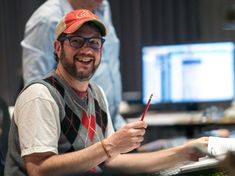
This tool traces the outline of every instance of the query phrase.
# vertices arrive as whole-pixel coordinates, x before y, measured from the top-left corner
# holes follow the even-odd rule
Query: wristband
[[[103,149],[108,157],[111,158],[111,156],[107,150],[104,144],[103,140],[101,141],[100,141],[103,148]]]

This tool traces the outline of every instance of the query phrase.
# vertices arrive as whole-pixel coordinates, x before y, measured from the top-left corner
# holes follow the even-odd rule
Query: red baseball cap
[[[100,21],[99,17],[94,14],[90,11],[85,9],[80,9],[78,10],[74,10],[66,14],[61,21],[57,24],[56,29],[56,39],[63,33],[70,34],[68,33],[72,33],[79,29],[84,23],[89,22],[93,22],[98,27],[100,31],[102,36],[104,36],[108,33],[107,32],[105,25]]]

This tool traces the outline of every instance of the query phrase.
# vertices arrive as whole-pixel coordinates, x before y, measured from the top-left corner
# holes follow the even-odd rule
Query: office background
[[[226,12],[235,2],[234,0],[109,0],[111,5],[114,25],[121,42],[121,51],[120,56],[122,80],[123,84],[123,91],[128,99],[128,93],[138,93],[134,95],[138,99],[141,92],[141,47],[145,45],[183,43],[196,42],[235,41],[235,30],[224,30],[223,25],[225,21]],[[1,0],[0,7],[0,96],[4,98],[9,105],[14,105],[17,95],[22,87],[22,75],[21,52],[20,42],[23,37],[25,23],[37,7],[46,0]]]

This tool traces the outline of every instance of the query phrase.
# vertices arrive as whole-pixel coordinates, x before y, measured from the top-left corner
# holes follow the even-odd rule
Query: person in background
[[[56,67],[56,62],[53,53],[53,43],[55,39],[54,33],[56,25],[63,16],[68,12],[74,9],[81,9],[79,8],[87,9],[94,12],[104,23],[109,31],[106,37],[106,44],[103,49],[103,57],[98,70],[92,79],[103,88],[107,98],[112,119],[115,129],[118,129],[126,123],[124,119],[119,112],[119,107],[121,100],[122,87],[121,86],[121,77],[119,67],[119,55],[120,43],[112,23],[110,6],[107,0],[48,0],[35,11],[26,24],[24,38],[21,44],[23,51],[22,61],[23,67],[23,77],[25,85],[32,81],[43,77]]]
[[[56,69],[43,79],[32,82],[26,87],[23,90],[17,99],[12,120],[9,136],[9,145],[5,170],[5,176],[15,176],[30,175],[39,176],[75,174],[100,172],[106,169],[117,172],[132,173],[152,173],[173,166],[179,162],[195,160],[202,156],[198,151],[192,149],[195,145],[199,145],[205,148],[208,144],[208,137],[203,137],[180,146],[169,149],[156,152],[146,153],[126,153],[140,146],[147,126],[145,122],[140,120],[126,124],[121,128],[115,132],[113,128],[106,98],[102,88],[94,82],[90,80],[99,66],[102,59],[102,49],[107,31],[105,26],[95,14],[88,10],[80,9],[68,13],[58,24],[56,28],[56,38],[54,44],[56,59],[58,63]]]

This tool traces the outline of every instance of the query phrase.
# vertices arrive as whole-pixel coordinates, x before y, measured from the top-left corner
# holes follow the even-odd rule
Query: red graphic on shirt
[[[96,123],[95,116],[92,114],[91,113],[90,118],[88,118],[87,113],[83,112],[82,117],[82,122],[83,126],[87,129],[88,135],[90,139],[90,141],[93,141],[94,136],[96,128]]]

